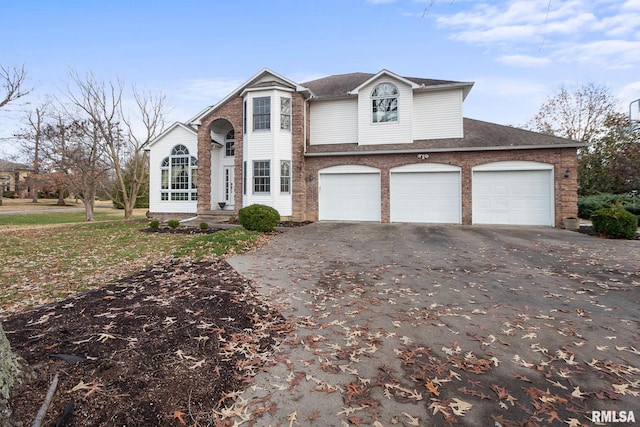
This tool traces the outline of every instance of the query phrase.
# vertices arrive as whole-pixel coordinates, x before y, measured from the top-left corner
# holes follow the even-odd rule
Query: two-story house
[[[265,68],[215,105],[208,107],[186,123],[175,123],[150,145],[150,211],[155,217],[206,216],[221,210],[235,212],[242,207],[257,203],[273,206],[283,217],[298,221],[360,221],[471,224],[505,224],[562,226],[561,218],[577,216],[577,150],[581,143],[510,127],[463,118],[462,105],[473,83],[403,77],[384,69],[376,74],[354,73],[333,76],[298,84]]]

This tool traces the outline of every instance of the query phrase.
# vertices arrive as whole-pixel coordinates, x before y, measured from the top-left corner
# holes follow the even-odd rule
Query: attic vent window
[[[382,83],[375,87],[371,94],[372,102],[372,118],[374,123],[394,122],[398,122],[398,97],[399,93],[397,88],[395,85],[388,83]]]

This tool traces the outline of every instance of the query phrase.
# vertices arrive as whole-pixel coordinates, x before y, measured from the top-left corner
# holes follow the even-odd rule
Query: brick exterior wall
[[[342,165],[361,165],[374,167],[381,170],[381,222],[390,222],[389,180],[391,168],[415,163],[441,163],[462,167],[462,224],[472,224],[472,196],[471,173],[473,167],[486,163],[502,161],[534,161],[554,165],[555,211],[555,227],[562,227],[562,217],[577,217],[577,163],[576,148],[531,149],[521,150],[497,150],[462,152],[439,152],[429,153],[429,159],[420,160],[415,154],[350,155],[346,156],[305,157],[305,140],[309,140],[309,113],[305,114],[306,99],[299,93],[292,93],[292,198],[293,208],[292,221],[318,221],[318,171],[326,167]],[[239,96],[231,99],[225,104],[202,119],[198,132],[198,214],[204,214],[211,209],[211,148],[210,125],[217,120],[227,120],[235,129],[235,189],[242,189],[243,143],[242,100]],[[242,191],[235,191],[235,216],[242,205]],[[565,179],[565,173],[568,169],[569,177]]]
[[[416,154],[355,155],[335,157],[307,157],[306,168],[307,195],[305,209],[305,220],[318,221],[318,170],[328,167],[342,165],[359,165],[375,167],[381,170],[381,222],[389,222],[390,216],[389,190],[390,186],[390,169],[400,166],[419,163],[440,163],[462,167],[462,224],[472,224],[472,191],[471,176],[473,167],[482,164],[501,161],[530,161],[554,164],[555,218],[556,227],[562,227],[562,217],[577,217],[577,163],[576,148],[558,148],[556,149],[519,150],[484,151],[437,153],[429,153],[429,158],[424,160],[419,159]],[[569,177],[565,179],[565,174],[568,169]]]
[[[306,221],[306,215],[307,187],[306,174],[306,164],[304,155],[305,139],[305,106],[306,100],[299,92],[292,95],[292,195],[292,221]],[[306,126],[307,131],[309,126]]]
[[[234,186],[237,190],[242,188],[243,137],[242,106],[242,100],[239,96],[231,99],[222,106],[203,118],[198,129],[198,205],[197,210],[198,214],[204,214],[211,210],[211,150],[212,144],[211,140],[210,127],[216,120],[225,120],[232,124],[235,134],[235,154],[234,163],[235,169]],[[242,200],[242,191],[235,191],[235,215],[241,206]]]

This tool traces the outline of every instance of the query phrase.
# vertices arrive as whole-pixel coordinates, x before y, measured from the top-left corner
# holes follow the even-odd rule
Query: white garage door
[[[529,162],[505,162],[500,164],[484,165],[473,170],[472,183],[472,215],[474,224],[544,225],[549,226],[554,226],[554,209],[553,170],[551,165]],[[508,170],[517,167],[530,169],[528,170]],[[499,170],[489,170],[493,168]]]
[[[378,169],[361,166],[338,166],[320,170],[319,175],[319,220],[360,221],[381,221],[380,174]]]
[[[461,223],[461,199],[460,168],[455,166],[435,164],[419,164],[399,167],[391,170],[390,181],[390,222],[443,223]]]

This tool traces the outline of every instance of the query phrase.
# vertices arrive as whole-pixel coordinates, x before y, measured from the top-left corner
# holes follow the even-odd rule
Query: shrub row
[[[595,195],[579,197],[578,204],[579,218],[590,219],[593,213],[598,210],[604,208],[608,208],[616,204],[620,203],[623,208],[640,219],[640,197],[627,194],[618,194],[603,193]]]

